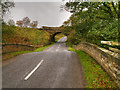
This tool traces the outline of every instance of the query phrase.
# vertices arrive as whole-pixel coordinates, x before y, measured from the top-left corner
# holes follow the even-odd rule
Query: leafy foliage
[[[68,37],[71,37],[69,41],[76,37],[78,41],[86,41],[92,43],[98,44],[99,45],[101,40],[118,41],[120,37],[119,24],[118,22],[120,17],[120,2],[67,2],[66,4],[66,8],[72,13],[73,13],[71,17],[66,21],[63,23],[63,27],[68,29],[65,31],[65,33],[69,33],[70,32],[69,30],[75,30],[76,34],[72,35],[70,33]],[[66,31],[68,30],[68,32]]]

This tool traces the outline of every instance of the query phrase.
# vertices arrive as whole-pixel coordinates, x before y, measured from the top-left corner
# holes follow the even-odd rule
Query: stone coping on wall
[[[107,41],[101,41],[102,44],[113,45],[120,45],[120,42]]]
[[[112,52],[106,49],[93,44],[91,44],[91,45],[96,47],[104,52],[109,54],[116,58],[120,59],[120,53],[114,52]],[[89,42],[89,44],[90,44],[90,43]]]
[[[115,81],[119,88],[120,88],[120,59],[117,58],[110,54],[106,52],[105,53],[105,48],[104,50],[99,47],[99,46],[85,42],[86,43],[81,43],[77,46],[76,47],[77,50],[80,49],[87,53],[97,61],[104,69],[113,79],[114,81],[115,79]]]

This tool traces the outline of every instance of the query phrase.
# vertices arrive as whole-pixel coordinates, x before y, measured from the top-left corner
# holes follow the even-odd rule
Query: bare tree
[[[8,25],[15,25],[15,23],[13,19],[11,19],[8,21]]]
[[[16,23],[19,27],[23,27],[23,21],[21,20],[17,21]]]
[[[25,17],[21,20],[17,21],[17,23],[16,24],[20,27],[26,27],[37,28],[38,22],[39,21],[33,21],[30,23],[31,20],[27,17]]]
[[[14,7],[15,6],[14,2],[10,2],[9,0],[5,1],[4,0],[0,0],[0,19],[3,20],[3,16],[8,12],[9,12],[10,8]]]
[[[37,28],[38,22],[39,21],[33,21],[30,25],[30,27],[35,28]]]
[[[30,19],[28,17],[24,17],[23,20],[23,27],[29,27],[30,25]]]

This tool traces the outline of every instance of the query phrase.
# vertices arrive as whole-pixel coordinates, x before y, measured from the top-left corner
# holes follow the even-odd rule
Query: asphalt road
[[[85,86],[86,85],[82,67],[79,59],[75,52],[71,52],[67,49],[65,41],[66,41],[67,37],[63,37],[56,43],[50,47],[46,50],[42,52],[36,52],[23,54],[15,57],[11,59],[12,62],[4,66],[2,70],[3,82],[2,81],[3,88],[84,88]]]

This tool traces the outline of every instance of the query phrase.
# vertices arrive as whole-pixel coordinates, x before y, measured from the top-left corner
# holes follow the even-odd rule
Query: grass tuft
[[[21,51],[19,52],[13,52],[2,54],[2,59],[3,61],[9,59],[13,57],[21,54],[33,52],[31,51]]]
[[[49,45],[42,47],[38,48],[35,50],[33,51],[36,52],[42,51],[50,46],[51,45]]]
[[[70,47],[68,47],[68,50],[70,51],[74,51],[76,50]]]

